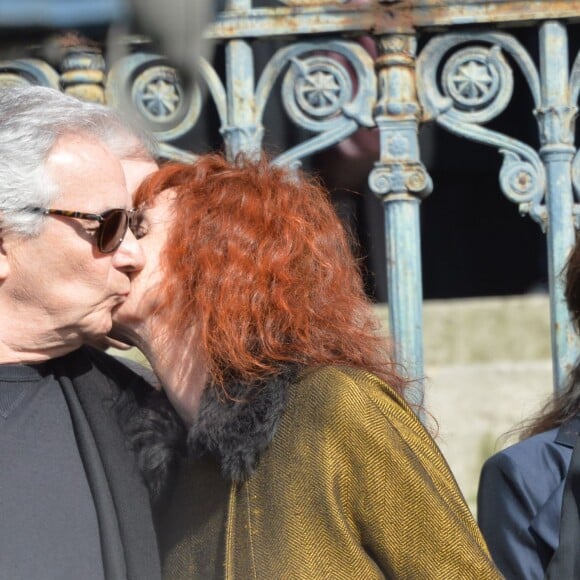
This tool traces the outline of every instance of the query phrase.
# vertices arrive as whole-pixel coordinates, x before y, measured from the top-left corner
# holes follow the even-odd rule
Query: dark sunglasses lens
[[[134,209],[129,212],[129,218],[128,227],[134,235],[137,238],[141,237],[140,231],[142,227],[143,217],[143,213],[142,209]]]
[[[119,247],[123,240],[127,231],[129,218],[127,212],[123,210],[112,210],[105,215],[100,227],[99,244],[99,250],[103,253],[109,253],[113,252]]]

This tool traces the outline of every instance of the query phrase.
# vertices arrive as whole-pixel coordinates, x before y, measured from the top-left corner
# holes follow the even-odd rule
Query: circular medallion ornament
[[[455,110],[468,115],[471,122],[483,122],[494,117],[503,111],[511,98],[513,87],[513,75],[498,47],[471,46],[460,50],[450,57],[443,68],[441,80],[444,94],[452,99]]]
[[[321,130],[333,123],[342,112],[344,106],[352,99],[353,91],[351,78],[346,68],[335,58],[318,55],[303,60],[293,59],[290,67],[284,79],[282,89],[283,102],[288,113],[294,120],[303,126],[315,130]]]
[[[163,57],[146,54],[136,54],[121,58],[109,72],[107,84],[107,103],[117,108],[130,111],[134,108],[145,122],[147,127],[160,141],[173,140],[187,133],[196,123],[200,115],[202,101],[199,87],[195,85],[192,90],[191,95],[187,96],[175,69],[169,65]]]
[[[182,91],[174,70],[168,66],[156,66],[142,72],[135,78],[132,89],[132,98],[140,113],[149,121],[153,123],[170,123],[175,120],[180,108],[183,98]]]

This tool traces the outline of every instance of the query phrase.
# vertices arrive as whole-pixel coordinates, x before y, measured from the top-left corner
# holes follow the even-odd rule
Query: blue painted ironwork
[[[576,57],[570,74],[565,19],[580,18],[580,0],[493,0],[485,3],[462,0],[371,0],[353,3],[346,0],[279,0],[264,7],[251,0],[229,0],[204,35],[225,47],[226,69],[222,79],[210,62],[201,59],[194,89],[185,90],[178,74],[164,56],[147,52],[143,38],[130,39],[131,53],[108,64],[108,72],[93,49],[64,50],[60,65],[51,66],[37,59],[0,62],[0,86],[28,83],[64,88],[69,93],[131,111],[160,139],[162,156],[175,159],[193,159],[193,153],[176,145],[197,123],[204,109],[202,94],[207,93],[217,112],[226,151],[231,158],[241,152],[253,154],[262,147],[265,110],[271,99],[279,98],[290,121],[308,133],[308,138],[278,155],[274,163],[293,164],[352,135],[360,127],[377,127],[380,137],[380,154],[369,177],[369,187],[384,202],[390,321],[397,357],[412,378],[423,376],[421,259],[420,254],[420,203],[432,190],[432,182],[422,162],[417,137],[420,123],[434,122],[454,134],[496,148],[504,158],[498,177],[502,192],[546,231],[548,246],[555,386],[561,385],[579,350],[564,306],[560,274],[580,223],[580,155],[573,146],[577,103],[580,92],[580,55]],[[540,135],[540,150],[485,125],[503,112],[513,96],[513,66],[522,73],[532,97]],[[495,28],[496,24],[522,23],[539,29],[540,60],[537,64],[515,37]],[[254,69],[254,45],[269,38],[283,41],[260,72]],[[374,37],[379,57],[374,61],[357,40],[364,35]],[[437,32],[417,56],[417,37],[425,30]],[[409,395],[414,403],[422,403],[422,388],[419,381]]]
[[[390,328],[395,340],[395,351],[397,359],[407,370],[409,377],[421,378],[423,371],[422,304],[422,286],[420,249],[419,200],[433,190],[431,180],[420,160],[418,141],[418,127],[421,112],[415,88],[415,64],[416,40],[413,34],[399,34],[381,37],[379,44],[380,53],[377,62],[380,92],[375,112],[375,118],[380,134],[380,157],[369,177],[369,186],[374,193],[380,196],[384,203],[386,239],[389,312]],[[412,402],[421,405],[423,401],[423,391],[421,381],[415,381],[407,394]]]
[[[41,60],[29,58],[23,58],[7,61],[0,61],[0,86],[9,88],[30,85],[40,85],[58,89],[60,88],[60,80],[58,72],[48,64]]]
[[[562,386],[578,355],[577,339],[564,302],[562,272],[568,255],[574,243],[574,223],[579,213],[572,191],[572,161],[575,153],[574,140],[578,75],[576,64],[569,80],[567,32],[563,23],[549,21],[539,26],[540,66],[539,72],[528,53],[512,36],[498,32],[451,33],[436,37],[429,42],[418,59],[417,87],[426,119],[434,120],[449,131],[472,140],[496,147],[505,158],[499,174],[501,189],[509,199],[519,204],[519,209],[537,221],[547,233],[554,383],[556,387]],[[502,113],[512,96],[513,74],[503,52],[509,55],[520,69],[527,82],[534,102],[541,146],[539,153],[523,142],[481,126]]]
[[[577,339],[564,301],[564,282],[560,276],[575,238],[574,223],[574,199],[571,181],[571,164],[575,153],[574,140],[574,122],[577,112],[577,106],[569,101],[568,39],[565,26],[557,22],[546,22],[540,26],[540,57],[542,88],[541,106],[535,111],[540,128],[541,156],[546,168],[547,179],[546,203],[548,211],[548,262],[550,278],[550,294],[552,351],[554,358],[554,384],[560,387],[575,364],[578,354]]]

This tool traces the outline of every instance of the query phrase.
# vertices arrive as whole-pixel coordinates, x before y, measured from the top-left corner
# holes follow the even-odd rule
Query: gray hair
[[[43,87],[31,86],[22,88],[8,88],[0,91],[0,198],[1,226],[24,236],[33,236],[39,234],[44,217],[36,213],[23,211],[26,207],[49,207],[59,193],[57,185],[49,180],[45,171],[45,163],[58,139],[64,135],[81,134],[94,138],[101,142],[118,158],[154,159],[154,141],[142,131],[124,122],[116,112],[102,105],[84,102],[53,89]]]

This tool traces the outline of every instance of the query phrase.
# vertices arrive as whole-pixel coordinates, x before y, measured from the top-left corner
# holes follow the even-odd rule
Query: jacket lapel
[[[573,451],[570,466],[564,484],[559,531],[559,544],[547,569],[546,580],[559,580],[565,578],[580,578],[580,552],[577,545],[580,540],[580,436],[578,432],[580,422],[577,417],[575,425],[570,431],[572,433],[576,430],[576,435],[573,445]]]
[[[550,558],[558,547],[559,543],[559,534],[565,485],[565,474],[560,483],[553,491],[543,506],[539,509],[530,526],[533,531],[546,545],[549,549]],[[558,445],[573,449],[580,429],[580,417],[575,417],[561,426],[554,442]]]
[[[59,381],[68,404],[77,442],[95,505],[99,527],[104,572],[106,579],[127,578],[126,568],[116,511],[102,462],[90,427],[75,391],[73,384],[67,377],[60,377]]]
[[[531,522],[530,527],[533,531],[549,548],[552,554],[558,545],[558,535],[560,522],[562,501],[565,480],[562,480],[558,486],[552,493],[548,499],[538,511],[536,515]]]
[[[125,578],[137,580],[160,580],[160,564],[148,493],[140,477],[133,454],[124,443],[124,437],[115,412],[115,402],[120,393],[107,377],[113,375],[123,388],[136,387],[141,380],[117,361],[100,353],[93,353],[87,349],[81,349],[68,356],[59,378],[69,405],[79,447],[95,502],[99,521],[103,557],[107,580],[117,580]],[[106,363],[107,375],[103,372],[102,363]]]

